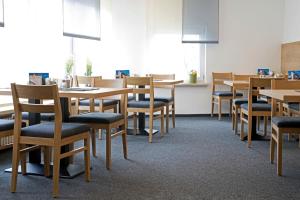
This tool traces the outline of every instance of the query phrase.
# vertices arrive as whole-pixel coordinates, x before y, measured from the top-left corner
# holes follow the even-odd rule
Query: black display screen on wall
[[[66,36],[96,40],[100,40],[101,31],[100,20],[100,0],[63,0],[63,35]]]

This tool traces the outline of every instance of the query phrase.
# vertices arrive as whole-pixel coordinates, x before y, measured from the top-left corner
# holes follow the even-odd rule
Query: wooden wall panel
[[[290,70],[300,70],[300,41],[297,42],[282,44],[281,57],[281,67],[282,73],[287,73],[289,69]]]

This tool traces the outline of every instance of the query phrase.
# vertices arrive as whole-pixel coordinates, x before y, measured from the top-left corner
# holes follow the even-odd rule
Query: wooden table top
[[[249,85],[249,81],[236,81],[230,80],[226,80],[225,79],[224,84],[229,86],[232,87],[237,87],[235,86],[244,87],[248,87]]]
[[[154,80],[153,82],[154,86],[161,86],[174,85],[179,84],[185,82],[182,80]]]
[[[258,92],[262,95],[264,95],[275,99],[278,100],[285,102],[300,102],[300,90],[287,90],[271,89],[267,89],[265,90],[261,90]]]
[[[65,97],[72,98],[70,97],[81,98],[99,98],[103,97],[112,96],[129,93],[132,92],[132,89],[128,88],[97,88],[99,89],[82,91],[67,89],[69,90],[59,90],[59,96],[61,97]],[[0,89],[0,95],[11,95],[11,89],[9,88],[3,88],[5,89]]]

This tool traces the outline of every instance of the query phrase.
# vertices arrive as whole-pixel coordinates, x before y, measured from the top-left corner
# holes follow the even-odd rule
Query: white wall
[[[300,22],[299,24],[300,18],[300,1],[298,0],[285,0],[284,20],[284,33],[283,42],[286,43],[298,41],[300,41]]]
[[[171,73],[176,72],[179,79],[186,79],[189,70],[185,66],[183,46],[181,42],[181,24],[182,0],[101,0],[101,42],[74,39],[74,47],[76,59],[77,74],[84,74],[86,59],[92,60],[94,75],[100,74],[107,78],[113,78],[116,69],[129,69],[134,73],[142,74],[151,73]],[[255,69],[259,66],[271,66],[274,71],[280,71],[280,47],[282,39],[284,0],[220,0],[220,44],[207,45],[207,79],[210,83],[210,74],[214,71],[231,71],[235,73],[255,73]],[[6,15],[6,25],[4,29],[0,28],[0,52],[2,56],[0,60],[0,67],[19,79],[27,79],[27,71],[50,71],[55,77],[64,75],[64,64],[69,55],[69,40],[62,36],[61,0],[50,1],[46,0],[28,0],[21,3],[17,0],[6,1],[8,11]],[[201,114],[210,112],[210,86],[193,88],[183,87],[177,89],[176,101],[178,114]],[[291,22],[285,25],[290,31],[285,32],[285,38],[296,38],[300,29],[295,19],[286,13],[286,18],[292,18]],[[8,80],[13,81],[17,78],[8,78],[1,72],[0,77],[0,85],[3,86]],[[289,0],[294,4],[289,4],[291,9],[299,6],[299,1],[295,0]],[[28,7],[28,3],[34,5],[33,8]],[[43,18],[48,23],[42,23]],[[295,32],[295,37],[289,35]],[[294,31],[295,26],[298,31]]]
[[[282,39],[283,17],[284,0],[220,0],[220,40],[219,44],[212,44],[207,46],[207,79],[209,83],[211,78],[211,72],[231,72],[243,74],[255,73],[257,66],[270,66],[275,71],[280,71],[280,47]],[[181,27],[181,0],[150,0],[152,8],[152,12],[147,14],[150,16],[150,29],[155,31],[148,31],[148,38],[153,38],[162,33],[168,42],[162,43],[161,47],[158,46],[151,51],[168,52],[174,53],[171,55],[166,53],[166,57],[153,56],[151,60],[155,60],[155,64],[147,67],[143,70],[154,72],[159,70],[164,72],[177,70],[181,76],[186,76],[187,72],[183,70],[185,67],[182,60],[182,56],[179,49],[183,49],[180,43]],[[186,88],[178,88],[176,95],[177,114],[201,114],[210,113],[210,99],[211,87]],[[164,66],[160,65],[160,61]]]

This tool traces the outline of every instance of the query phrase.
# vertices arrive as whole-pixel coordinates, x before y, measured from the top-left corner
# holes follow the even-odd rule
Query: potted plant
[[[197,71],[195,70],[191,70],[189,74],[189,82],[194,84],[197,83]]]
[[[74,60],[73,57],[71,57],[66,61],[65,66],[65,80],[63,80],[65,83],[65,85],[68,89],[71,85],[72,77],[73,68],[74,64]]]
[[[86,69],[85,76],[91,76],[92,74],[92,63],[88,58],[87,60]]]

